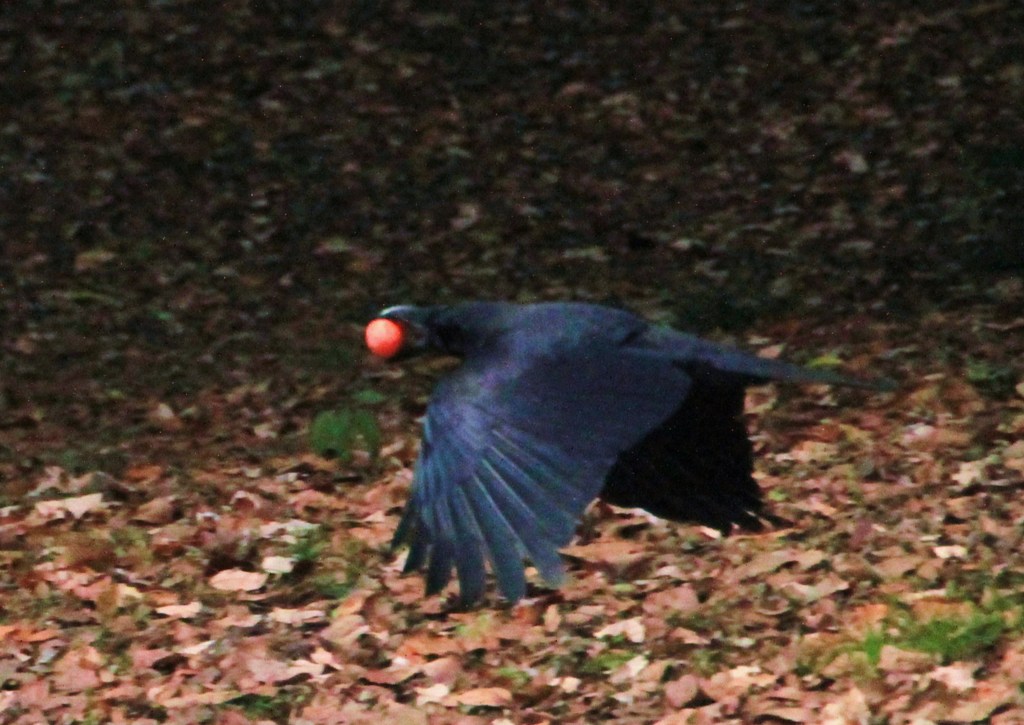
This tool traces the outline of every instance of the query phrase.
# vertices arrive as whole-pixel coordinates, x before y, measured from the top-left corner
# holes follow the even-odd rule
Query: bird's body
[[[412,491],[394,542],[411,544],[405,570],[427,569],[427,593],[440,591],[456,568],[463,602],[474,602],[484,593],[485,559],[495,572],[502,595],[514,602],[525,594],[524,558],[532,561],[548,584],[559,585],[564,571],[558,549],[570,541],[584,509],[598,495],[614,504],[642,507],[661,517],[707,524],[727,531],[733,524],[756,528],[762,501],[752,475],[752,453],[742,419],[745,386],[770,380],[873,386],[830,373],[765,359],[648,322],[624,310],[583,303],[517,304],[478,302],[441,307],[392,307],[378,317],[393,321],[415,346],[462,357],[462,364],[439,382],[429,402]]]

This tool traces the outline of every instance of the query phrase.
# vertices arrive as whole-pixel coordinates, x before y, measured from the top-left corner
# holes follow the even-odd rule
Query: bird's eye
[[[460,353],[464,351],[464,345],[465,341],[462,328],[458,326],[442,324],[434,327],[433,333],[434,337],[433,344],[439,349],[445,352],[452,353]]]

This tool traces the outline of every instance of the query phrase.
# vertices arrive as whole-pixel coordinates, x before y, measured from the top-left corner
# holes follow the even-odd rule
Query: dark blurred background
[[[296,422],[362,372],[358,323],[384,304],[484,297],[522,300],[576,298],[624,304],[685,328],[715,334],[760,331],[820,350],[838,330],[868,338],[887,331],[882,346],[902,345],[930,319],[939,330],[981,328],[988,337],[965,344],[1000,343],[1024,306],[1024,5],[1015,1],[979,3],[888,2],[325,2],[25,2],[0,9],[0,326],[0,426],[8,456],[21,445],[118,428],[164,399],[186,409],[205,391],[265,383],[262,393],[294,407]]]

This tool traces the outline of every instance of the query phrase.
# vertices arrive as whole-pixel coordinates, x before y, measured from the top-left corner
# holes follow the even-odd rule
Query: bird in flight
[[[530,304],[470,302],[446,306],[396,306],[385,309],[366,327],[366,344],[375,355],[396,360],[425,350],[460,357],[462,363],[439,381],[429,401],[410,495],[392,544],[410,544],[404,572],[426,569],[426,593],[438,593],[457,573],[461,602],[468,606],[483,597],[488,563],[503,597],[514,604],[526,594],[525,560],[532,562],[548,586],[559,587],[565,575],[559,549],[570,542],[585,508],[597,497],[615,505],[641,508],[666,519],[701,523],[727,532],[732,526],[759,529],[762,501],[753,474],[752,450],[742,417],[746,386],[775,380],[888,389],[887,383],[869,382],[764,358],[648,322],[630,312],[597,304],[558,302]]]

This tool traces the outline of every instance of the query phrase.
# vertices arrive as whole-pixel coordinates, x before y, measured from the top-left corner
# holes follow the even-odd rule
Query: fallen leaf
[[[294,569],[295,561],[291,557],[275,556],[268,556],[263,558],[261,563],[261,567],[264,571],[275,574],[285,574],[290,572]]]
[[[198,600],[187,604],[182,604],[168,605],[156,608],[156,612],[165,616],[175,618],[189,618],[198,615],[202,609],[202,605]]]
[[[939,667],[928,673],[928,677],[934,681],[939,682],[943,684],[950,689],[957,692],[963,692],[974,688],[975,684],[975,680],[973,674],[974,667],[962,664],[948,665],[950,666]]]
[[[80,252],[76,256],[74,262],[74,269],[76,273],[84,273],[101,267],[116,259],[119,255],[109,250],[97,248]]]
[[[620,540],[618,541],[607,541],[566,547],[563,551],[566,555],[594,563],[605,563],[619,566],[631,564],[652,555],[640,544],[630,541]]]
[[[444,656],[426,663],[420,668],[425,676],[434,682],[451,686],[457,677],[462,671],[462,663],[459,658],[452,656]]]
[[[729,575],[730,581],[741,581],[748,578],[756,578],[775,571],[788,564],[795,563],[801,571],[815,566],[826,558],[824,552],[814,550],[804,551],[785,549],[762,554],[734,570]]]
[[[151,409],[147,415],[148,422],[155,428],[168,432],[176,432],[184,429],[184,423],[167,403],[159,403],[155,408]]]
[[[854,687],[833,701],[826,704],[821,713],[821,725],[869,725],[871,714],[865,694],[858,688]]]
[[[312,609],[306,610],[300,609],[275,608],[268,614],[268,618],[279,623],[293,625],[301,625],[326,620],[326,613],[324,610]]]
[[[52,682],[54,689],[64,692],[78,692],[94,689],[102,684],[98,671],[102,663],[102,658],[94,648],[87,646],[82,648],[71,650],[54,664]]]
[[[85,514],[102,506],[102,494],[96,493],[71,498],[36,502],[35,509],[40,516],[47,519],[62,518],[66,512],[76,519],[81,519]]]
[[[962,701],[951,710],[943,720],[947,722],[964,723],[973,723],[987,720],[996,709],[1013,702],[1012,697],[995,697],[968,701]]]
[[[210,578],[210,585],[221,591],[254,591],[260,588],[267,582],[268,574],[261,572],[252,572],[236,569],[230,569],[218,572]]]
[[[656,592],[646,597],[642,605],[644,612],[652,616],[667,616],[671,614],[677,614],[693,612],[700,607],[700,602],[695,589],[690,584],[684,584],[674,588]]]
[[[789,582],[784,588],[792,592],[806,603],[811,603],[835,593],[849,589],[849,583],[834,574],[830,574],[821,580],[812,584],[808,585],[797,582]]]
[[[597,631],[594,636],[600,638],[622,636],[634,643],[640,643],[644,641],[645,637],[645,629],[640,618],[636,617],[611,623]]]
[[[966,559],[968,552],[965,546],[957,545],[950,545],[948,546],[937,546],[933,547],[933,551],[939,559],[947,560],[950,559]]]
[[[140,464],[126,469],[123,475],[126,480],[136,482],[149,481],[157,479],[163,474],[164,470],[163,466],[155,464]]]
[[[446,685],[438,683],[430,686],[414,688],[416,695],[416,704],[421,707],[424,705],[432,703],[439,703],[447,697],[450,692],[450,688]]]
[[[398,647],[397,654],[401,656],[419,656],[442,655],[457,653],[461,651],[460,645],[450,638],[433,636],[426,634],[419,634],[406,637]]]
[[[558,630],[562,620],[556,605],[552,604],[546,608],[543,617],[544,631],[550,634]]]
[[[163,524],[168,523],[174,519],[176,507],[176,499],[172,496],[163,496],[147,502],[138,508],[132,516],[132,520],[146,523],[157,524]]]
[[[800,707],[781,707],[777,706],[758,710],[757,714],[759,718],[768,718],[772,720],[780,720],[786,722],[801,723],[805,723],[817,722],[821,714],[819,711]]]
[[[879,655],[878,668],[883,671],[906,672],[923,672],[933,668],[936,659],[928,653],[906,650],[887,644],[882,647]]]
[[[449,701],[459,705],[474,707],[482,707],[501,708],[510,706],[513,701],[511,692],[504,688],[496,687],[475,688],[446,699],[446,705]]]
[[[672,707],[677,709],[685,706],[693,702],[697,697],[700,691],[700,680],[694,675],[690,674],[686,674],[666,684],[664,690],[666,702]]]
[[[960,462],[957,472],[951,475],[952,480],[965,487],[977,481],[983,480],[985,471],[986,460]]]
[[[551,684],[555,685],[564,692],[569,693],[577,692],[583,681],[578,678],[570,676],[567,676],[562,678],[553,680]]]
[[[883,560],[874,565],[875,572],[886,579],[898,579],[923,564],[925,560],[924,557],[913,555],[891,557]]]

